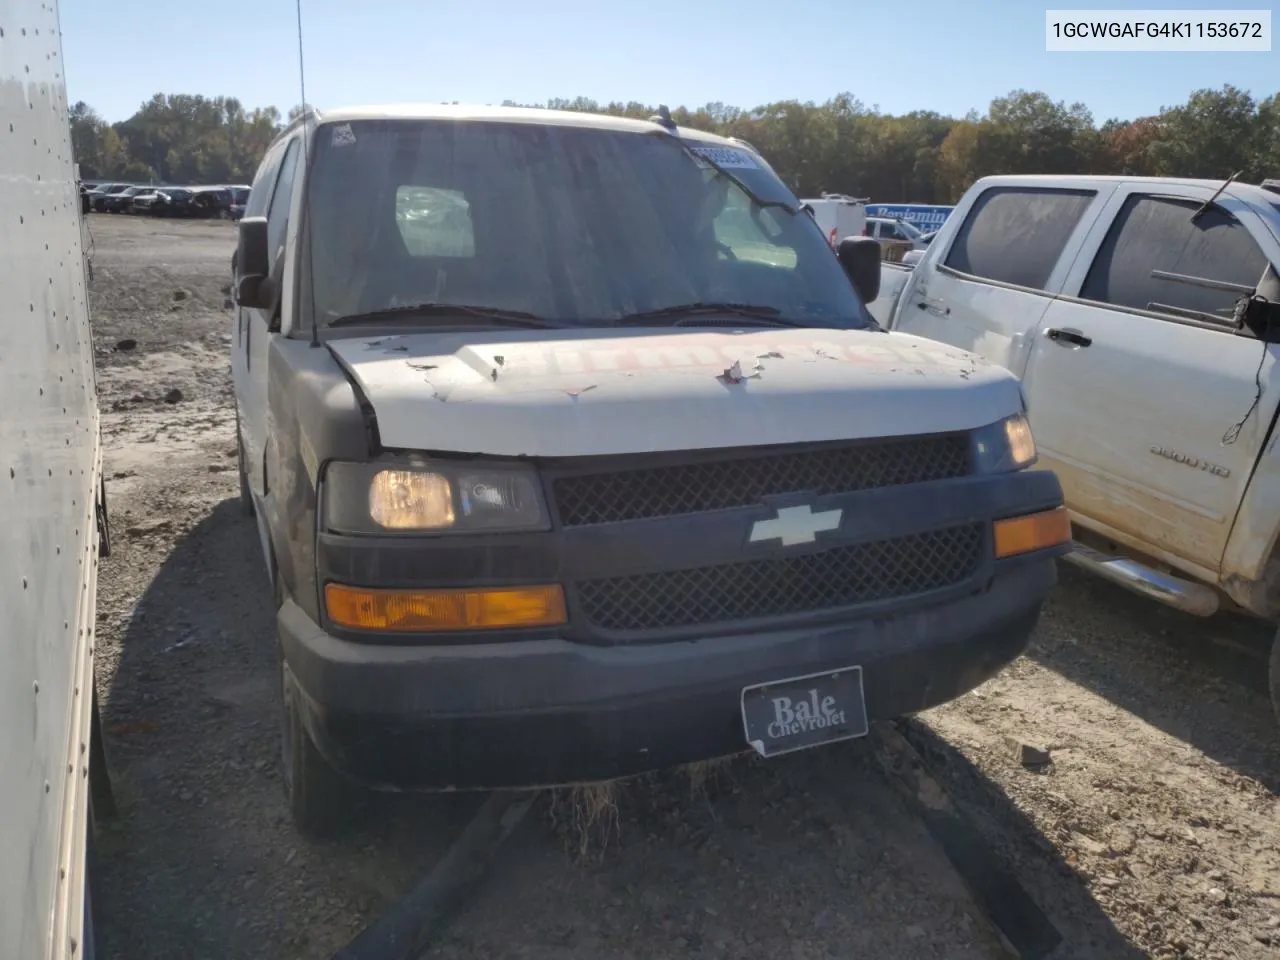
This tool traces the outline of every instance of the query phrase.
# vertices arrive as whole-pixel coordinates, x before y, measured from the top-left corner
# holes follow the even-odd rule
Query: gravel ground
[[[272,631],[268,588],[252,522],[239,515],[228,348],[232,316],[221,307],[235,235],[230,223],[150,221],[98,214],[89,220],[95,247],[92,292],[113,543],[99,587],[100,694],[121,817],[103,829],[98,877],[107,958],[327,958],[402,893],[447,846],[479,801],[469,796],[375,798],[369,824],[343,841],[320,844],[300,840],[286,818],[277,768],[275,690],[262,658]],[[1280,957],[1280,741],[1263,688],[1267,630],[1242,619],[1192,620],[1066,569],[1026,658],[975,692],[909,723],[910,738],[1065,937],[1055,957]],[[868,741],[764,763],[743,759],[715,767],[706,778],[673,773],[621,785],[598,820],[580,796],[544,797],[502,851],[489,879],[429,956],[457,958],[870,957],[991,957],[1000,955],[977,910],[935,843],[880,775]],[[1017,762],[1010,741],[1046,746],[1054,762],[1034,772]]]

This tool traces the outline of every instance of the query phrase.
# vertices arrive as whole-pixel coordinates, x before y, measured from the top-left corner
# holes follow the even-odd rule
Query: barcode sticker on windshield
[[[348,146],[356,143],[356,138],[351,128],[350,124],[344,123],[334,128],[331,141],[332,145],[336,147],[343,146]]]
[[[690,144],[689,148],[696,156],[707,159],[719,167],[726,168],[754,169],[759,166],[748,153],[742,150],[732,148],[699,144]]]

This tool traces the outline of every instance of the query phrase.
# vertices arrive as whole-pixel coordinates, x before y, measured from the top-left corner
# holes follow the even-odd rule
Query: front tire
[[[313,839],[331,838],[343,832],[353,821],[356,808],[353,785],[344,780],[320,753],[302,723],[297,684],[283,656],[279,655],[279,671],[282,701],[282,736],[281,751],[282,771],[287,805],[295,826],[301,834]]]

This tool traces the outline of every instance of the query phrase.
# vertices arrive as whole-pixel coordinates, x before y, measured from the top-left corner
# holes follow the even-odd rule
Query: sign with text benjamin
[[[923,232],[927,233],[940,228],[955,206],[915,204],[868,204],[865,208],[866,216],[903,220],[915,226]]]

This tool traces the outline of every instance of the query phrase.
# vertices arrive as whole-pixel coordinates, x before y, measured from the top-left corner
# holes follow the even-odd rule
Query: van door
[[[955,211],[958,229],[951,230],[942,250],[937,240],[918,265],[895,315],[894,328],[969,350],[1021,376],[1025,366],[1028,342],[1070,266],[1071,255],[1085,235],[1093,212],[1101,207],[1103,191],[1114,188],[1093,182],[1055,179],[1053,187],[1017,181],[994,182]]]
[[[245,309],[248,346],[247,355],[247,382],[249,398],[242,416],[245,420],[246,452],[256,468],[251,483],[257,496],[266,495],[262,468],[268,436],[268,358],[272,339],[279,335],[280,315],[257,309]],[[285,146],[276,183],[267,209],[268,225],[268,249],[273,270],[280,270],[279,254],[284,248],[292,196],[301,149],[298,137],[294,137]],[[276,274],[277,282],[283,283],[283,274]]]
[[[251,408],[253,402],[249,371],[249,352],[254,345],[249,326],[250,311],[236,303],[234,311],[235,323],[232,345],[232,374],[239,429],[238,441],[245,452],[249,449],[250,422],[254,416]],[[254,179],[246,206],[245,216],[265,216],[277,180],[282,151],[278,148],[269,151],[260,165]],[[258,492],[261,488],[260,477],[255,484],[255,475],[261,471],[252,469],[253,462],[246,454],[245,461],[251,467],[248,471],[251,488]],[[239,267],[233,256],[232,285],[233,299],[239,279]]]
[[[1121,185],[1090,234],[1058,300],[1050,305],[1039,326],[1024,379],[1032,425],[1044,465],[1059,473],[1068,505],[1083,525],[1157,548],[1166,561],[1217,572],[1234,518],[1278,401],[1274,391],[1263,392],[1260,385],[1270,383],[1277,349],[1231,323],[1235,300],[1257,287],[1268,261],[1280,263],[1274,239],[1250,207],[1226,194],[1194,221],[1192,217],[1212,193],[1211,189],[1134,182]]]

